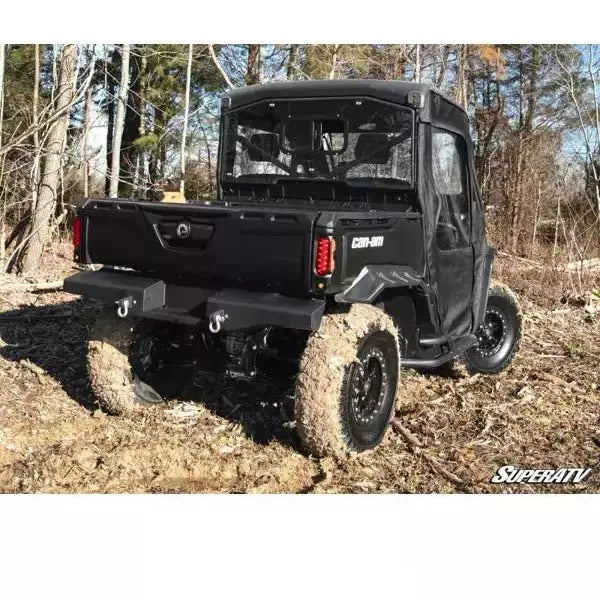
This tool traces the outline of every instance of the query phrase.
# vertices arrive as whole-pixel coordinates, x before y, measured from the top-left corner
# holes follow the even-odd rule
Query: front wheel
[[[347,313],[326,315],[318,332],[313,333],[309,339],[301,361],[296,387],[296,404],[295,408],[297,428],[304,447],[312,456],[343,455],[351,451],[359,452],[375,447],[381,442],[394,410],[400,363],[396,329],[391,318],[381,310],[370,305],[354,304]]]
[[[505,285],[498,283],[494,283],[489,290],[486,310],[483,322],[475,333],[479,343],[468,350],[465,355],[466,365],[469,372],[474,373],[498,373],[507,367],[513,359],[519,347],[522,336],[522,314],[517,300],[513,292]]]

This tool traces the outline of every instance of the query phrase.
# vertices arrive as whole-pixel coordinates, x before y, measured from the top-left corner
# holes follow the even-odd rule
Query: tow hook
[[[212,313],[209,317],[209,331],[214,334],[218,333],[221,329],[222,325],[229,316],[222,310],[217,310]]]
[[[117,312],[118,316],[122,318],[126,318],[129,312],[130,307],[135,303],[131,295],[123,298],[116,301],[117,307]]]

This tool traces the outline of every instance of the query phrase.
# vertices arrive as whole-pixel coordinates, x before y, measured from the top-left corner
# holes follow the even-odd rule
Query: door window
[[[438,197],[439,210],[436,228],[437,245],[441,249],[453,249],[470,245],[470,216],[466,166],[465,161],[466,150],[464,146],[464,140],[457,135],[440,129],[432,128],[432,162],[434,185],[435,191]]]

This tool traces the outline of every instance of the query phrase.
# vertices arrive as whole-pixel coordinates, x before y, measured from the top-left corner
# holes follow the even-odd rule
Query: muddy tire
[[[522,313],[516,296],[506,285],[493,281],[488,294],[488,299],[484,321],[475,334],[479,341],[478,345],[471,348],[465,353],[465,363],[469,373],[497,373],[505,369],[513,359],[519,348],[522,336]]]
[[[106,310],[99,315],[91,330],[88,345],[88,372],[92,391],[100,407],[111,414],[119,415],[129,412],[139,405],[154,405],[163,403],[165,398],[173,396],[183,388],[186,374],[179,371],[175,374],[164,369],[148,377],[142,365],[143,359],[142,352],[154,335],[154,324],[147,321],[135,321],[120,319],[113,310]]]
[[[400,364],[398,345],[398,332],[391,318],[380,309],[366,304],[354,304],[348,313],[326,315],[323,319],[320,329],[309,337],[306,348],[302,356],[296,386],[295,414],[298,433],[307,452],[314,456],[342,456],[350,452],[360,452],[377,446],[382,440],[394,411]]]

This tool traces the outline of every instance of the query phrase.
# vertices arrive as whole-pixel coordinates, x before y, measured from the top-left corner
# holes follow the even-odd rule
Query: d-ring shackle
[[[219,310],[212,313],[209,317],[209,322],[208,326],[210,332],[214,334],[218,333],[221,329],[221,327],[224,322],[228,317],[228,316],[223,310]]]
[[[117,307],[117,313],[120,318],[126,318],[133,301],[133,297],[129,296],[116,301]]]

